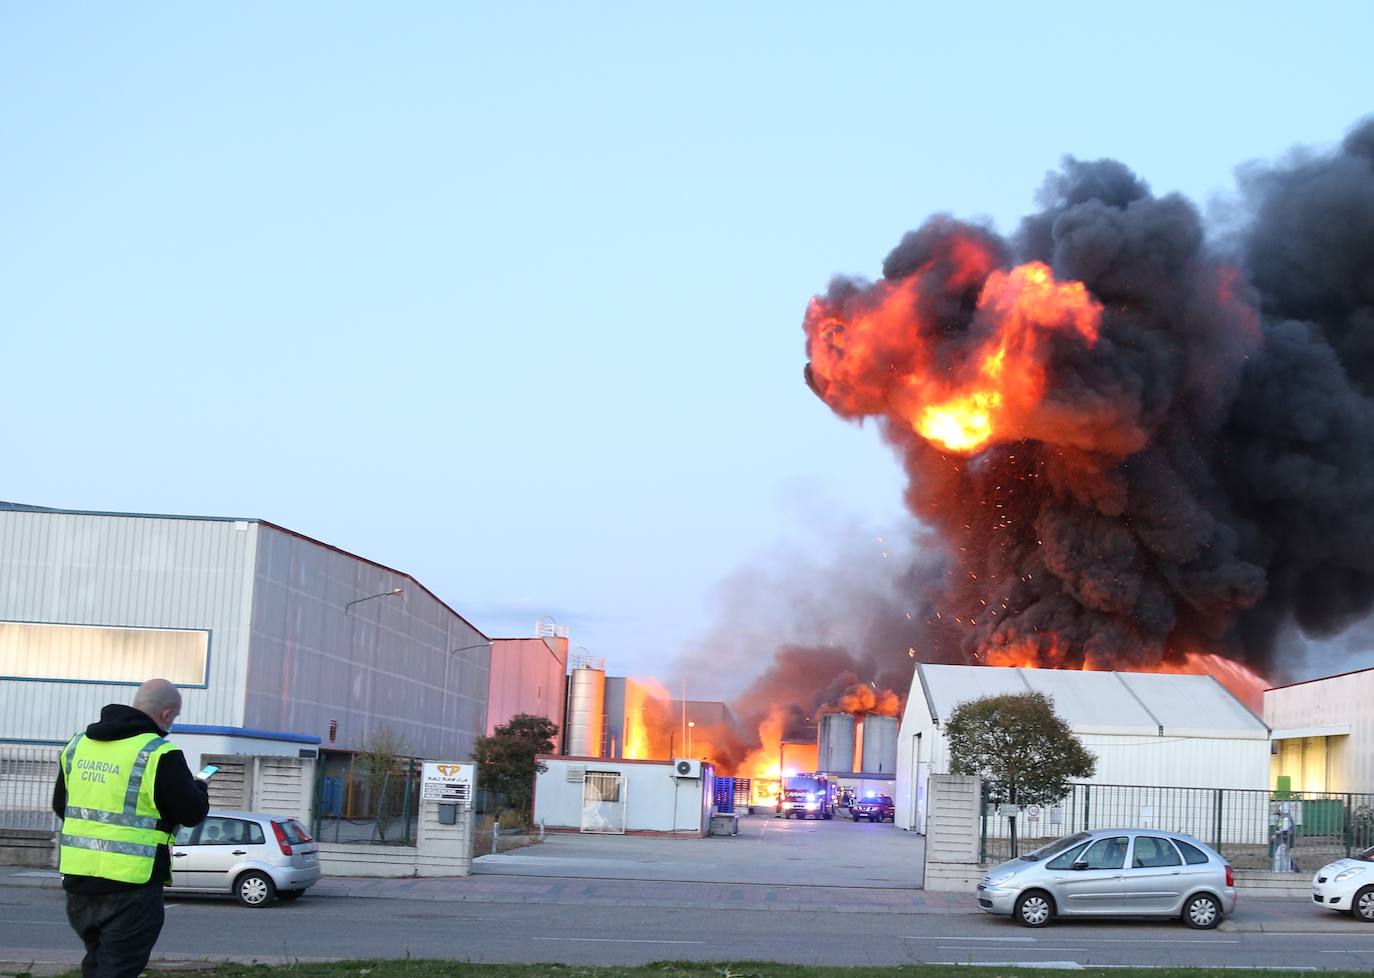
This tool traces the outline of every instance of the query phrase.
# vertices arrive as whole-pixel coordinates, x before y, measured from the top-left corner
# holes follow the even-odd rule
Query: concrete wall
[[[581,830],[584,810],[584,781],[569,781],[569,768],[579,768],[588,773],[613,772],[624,776],[624,825],[627,833],[669,833],[704,835],[709,826],[713,777],[710,766],[703,764],[703,776],[700,780],[674,779],[672,763],[598,758],[542,757],[546,770],[535,777],[534,820],[549,830]],[[601,811],[597,812],[603,817],[620,814]]]
[[[422,802],[416,845],[412,847],[335,844],[321,843],[320,848],[321,869],[326,877],[458,877],[470,875],[471,870],[474,815],[471,811],[459,812],[454,825],[440,823],[438,802]]]
[[[929,777],[924,888],[933,891],[959,891],[972,893],[985,868],[978,862],[980,779],[969,776],[938,775]]]

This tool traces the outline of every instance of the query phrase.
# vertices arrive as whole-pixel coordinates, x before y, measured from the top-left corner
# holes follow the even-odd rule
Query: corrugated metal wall
[[[316,734],[324,740],[322,748],[359,749],[371,726],[386,725],[402,738],[410,755],[445,760],[467,759],[475,737],[485,731],[491,653],[482,634],[403,575],[270,526],[260,526],[244,725],[252,727]],[[373,598],[348,608],[349,601],[403,587],[401,595]],[[328,741],[330,719],[337,721],[336,741]]]
[[[564,721],[565,693],[564,685],[567,655],[567,640],[559,638],[530,638],[526,639],[498,639],[493,641],[486,734],[490,735],[499,726],[520,713],[547,717],[558,726],[561,734]]]
[[[242,725],[243,676],[257,535],[256,524],[237,521],[0,511],[0,620],[76,624],[207,629],[211,632],[207,689],[183,688],[183,722],[199,724]],[[96,717],[104,703],[129,701],[134,687],[119,684],[0,680],[0,739],[62,741]]]

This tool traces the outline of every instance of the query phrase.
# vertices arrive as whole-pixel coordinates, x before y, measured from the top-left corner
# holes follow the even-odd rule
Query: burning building
[[[1269,730],[1261,720],[1210,676],[926,664],[917,666],[898,737],[895,820],[898,827],[924,832],[927,777],[948,772],[949,757],[943,727],[958,704],[987,695],[1038,692],[1052,697],[1056,710],[1097,760],[1097,770],[1090,782],[1101,784],[1250,789],[1258,792],[1268,785],[1270,766]],[[1071,826],[1061,824],[1037,826],[1052,835],[1067,834]],[[1149,817],[1143,810],[1124,815],[1133,821]],[[1046,821],[1056,816],[1047,810]]]

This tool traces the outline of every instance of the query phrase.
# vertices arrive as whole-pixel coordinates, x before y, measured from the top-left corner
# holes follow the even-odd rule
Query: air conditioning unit
[[[674,776],[678,778],[691,779],[701,779],[701,760],[679,758],[674,760]]]

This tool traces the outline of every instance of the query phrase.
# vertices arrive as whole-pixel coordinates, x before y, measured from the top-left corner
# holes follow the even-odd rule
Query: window
[[[1203,852],[1195,846],[1181,840],[1174,840],[1175,844],[1181,852],[1186,863],[1190,865],[1197,865],[1209,863],[1209,857]]]
[[[180,826],[177,830],[174,837],[174,845],[182,846],[190,844],[197,827]]]
[[[198,845],[260,845],[265,843],[265,836],[261,827],[255,822],[225,817],[208,817],[203,824]]]
[[[1042,846],[1022,857],[1029,861],[1034,861],[1051,856],[1068,848],[1075,847],[1080,843],[1088,841],[1090,837],[1088,833],[1081,832],[1061,838]]]
[[[210,635],[209,631],[21,622],[0,622],[0,677],[55,681],[141,684],[149,676],[162,676],[178,686],[204,686]]]
[[[1097,840],[1089,845],[1081,858],[1088,864],[1087,868],[1103,870],[1124,868],[1129,837],[1112,837]]]
[[[595,801],[606,802],[620,802],[620,793],[621,775],[616,772],[609,772],[587,771],[586,776],[584,800],[591,802]]]
[[[1074,847],[1051,860],[1046,864],[1047,868],[1056,870],[1069,869],[1076,862],[1087,847],[1086,843],[1081,845]]]
[[[1167,839],[1145,836],[1136,837],[1133,859],[1133,868],[1150,868],[1182,865],[1182,861],[1173,846]]]

